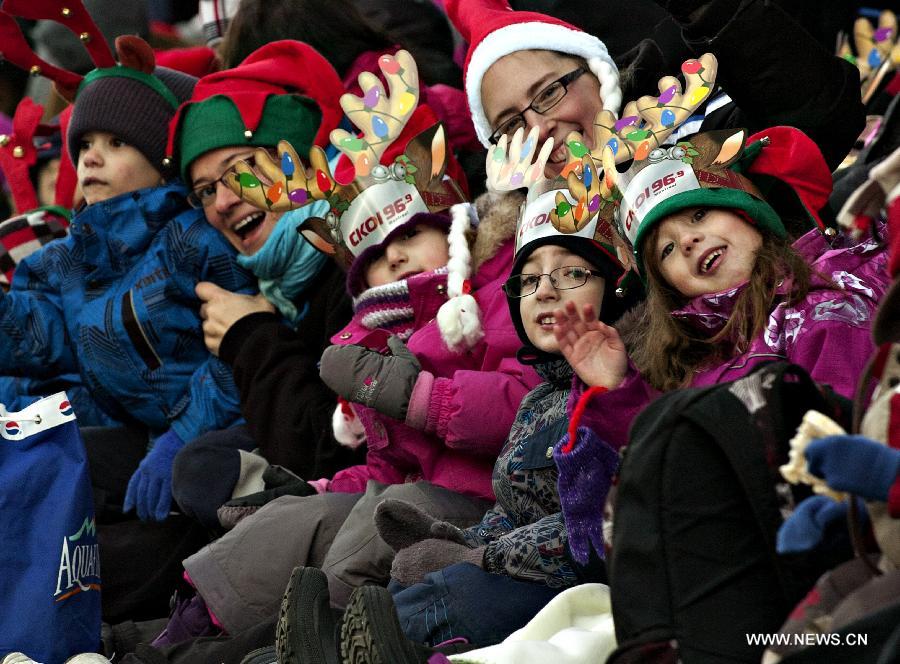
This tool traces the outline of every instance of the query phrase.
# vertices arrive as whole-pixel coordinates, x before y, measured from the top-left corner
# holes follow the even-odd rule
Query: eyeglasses
[[[188,193],[187,200],[192,207],[200,209],[209,207],[215,203],[219,182],[225,183],[226,177],[237,177],[236,167],[237,161],[221,174],[218,178],[195,189]],[[252,169],[255,165],[255,160],[251,154],[240,159],[247,163]]]
[[[501,124],[489,137],[489,142],[496,145],[504,134],[511,136],[518,128],[528,128],[524,113],[530,110],[542,115],[554,108],[566,96],[568,86],[588,70],[583,67],[579,67],[549,84],[538,93],[527,107]]]
[[[511,298],[522,298],[532,295],[537,291],[542,277],[548,276],[554,289],[559,290],[565,290],[577,288],[583,286],[589,278],[598,276],[592,271],[584,267],[572,266],[565,266],[554,269],[550,273],[538,274],[525,274],[513,275],[503,284],[502,289]]]

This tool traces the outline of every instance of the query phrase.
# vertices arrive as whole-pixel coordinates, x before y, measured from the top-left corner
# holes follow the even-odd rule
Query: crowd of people
[[[617,3],[444,0],[387,3],[376,0],[202,0],[188,4],[154,0],[3,0],[0,4],[3,98],[0,151],[8,209],[0,226],[0,419],[63,390],[77,419],[92,483],[103,619],[72,651],[53,633],[0,643],[1,664],[181,663],[294,664],[441,662],[893,662],[900,650],[900,431],[892,419],[898,380],[900,225],[900,44],[893,12],[841,2],[840,11],[767,0],[643,0]],[[819,434],[793,437],[807,406],[834,420]],[[699,419],[689,419],[701,397],[718,399]]]

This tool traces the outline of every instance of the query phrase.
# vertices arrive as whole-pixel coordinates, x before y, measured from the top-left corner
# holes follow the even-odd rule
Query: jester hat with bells
[[[170,174],[164,157],[169,123],[180,103],[189,97],[197,80],[193,77],[162,67],[156,67],[152,48],[142,39],[132,36],[119,36],[115,42],[118,64],[101,33],[80,0],[4,0],[0,14],[0,48],[5,59],[34,75],[42,75],[52,80],[61,96],[75,105],[65,141],[73,161],[77,161],[79,139],[88,131],[99,130],[117,135],[139,150],[156,169],[165,175]],[[77,34],[97,67],[83,77],[45,62],[32,51],[12,16],[35,20],[55,20]]]
[[[339,99],[344,112],[362,133],[358,136],[338,128],[330,133],[331,142],[350,163],[337,166],[339,173],[349,169],[353,176],[339,182],[332,173],[323,149],[313,145],[307,166],[288,141],[279,141],[277,162],[261,149],[254,154],[255,167],[238,161],[234,174],[224,182],[243,199],[263,210],[288,211],[323,199],[331,207],[325,217],[311,217],[299,229],[306,239],[319,250],[333,256],[348,272],[348,288],[354,296],[362,290],[361,274],[367,259],[411,224],[449,225],[448,301],[441,306],[436,319],[447,347],[458,350],[472,347],[483,337],[477,303],[467,291],[472,261],[466,236],[476,216],[456,182],[444,174],[451,159],[444,129],[427,106],[418,106],[419,84],[416,63],[406,50],[379,57],[379,66],[388,86],[387,93],[377,75],[365,71],[358,77],[364,96],[345,94]],[[451,208],[450,222],[437,213]]]

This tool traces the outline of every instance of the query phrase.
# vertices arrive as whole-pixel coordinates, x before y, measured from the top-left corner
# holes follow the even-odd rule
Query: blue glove
[[[154,445],[142,461],[130,480],[127,489],[123,507],[123,511],[127,512],[135,508],[140,519],[144,521],[153,520],[162,521],[168,516],[172,500],[172,472],[175,455],[184,445],[184,441],[171,429],[155,440]]]
[[[852,493],[868,500],[887,501],[890,488],[900,473],[900,450],[894,449],[861,435],[838,435],[821,438],[810,443],[805,452],[809,472],[814,475],[823,479],[834,490]]]
[[[797,507],[794,512],[780,527],[776,539],[776,550],[782,554],[800,553],[812,550],[822,543],[825,532],[829,525],[840,519],[845,519],[849,508],[848,503],[838,502],[826,496],[816,495],[803,500]]]

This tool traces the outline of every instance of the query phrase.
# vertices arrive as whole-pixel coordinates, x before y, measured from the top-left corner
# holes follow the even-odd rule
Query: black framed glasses
[[[238,161],[243,161],[248,164],[252,169],[255,165],[255,160],[252,154],[237,160],[230,166],[216,179],[190,191],[187,196],[187,201],[192,207],[200,209],[209,207],[215,203],[219,182],[223,183],[227,177],[237,177],[236,166]]]
[[[583,286],[589,279],[598,275],[588,268],[577,266],[565,266],[554,269],[550,273],[538,274],[525,274],[513,275],[503,284],[502,289],[511,298],[522,298],[534,294],[538,289],[541,279],[545,276],[549,277],[551,285],[557,290],[565,290],[577,288]]]
[[[488,137],[491,144],[497,144],[504,134],[510,136],[520,128],[528,128],[524,113],[530,109],[541,115],[545,114],[561,102],[566,95],[570,84],[588,71],[585,67],[579,67],[547,85],[536,95],[528,106],[515,115],[506,120]]]

